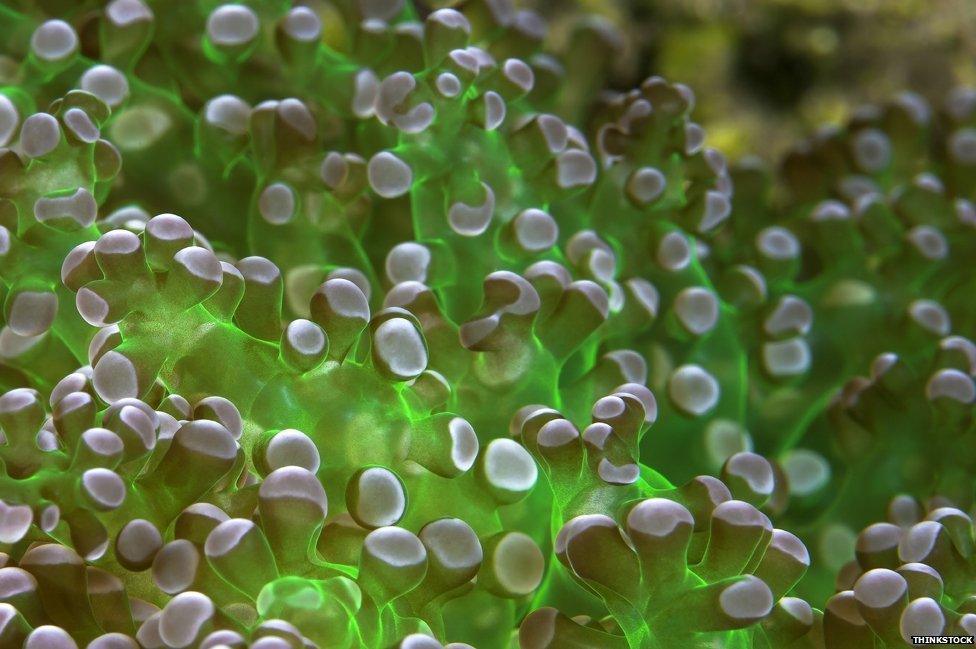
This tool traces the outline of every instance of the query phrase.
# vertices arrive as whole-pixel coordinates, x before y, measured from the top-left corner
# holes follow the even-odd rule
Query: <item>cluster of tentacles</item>
[[[976,325],[969,260],[976,251],[976,93],[959,90],[938,110],[909,94],[803,143],[773,174],[747,160],[730,168],[693,120],[694,93],[655,76],[628,92],[602,91],[602,77],[621,44],[612,27],[595,19],[578,25],[560,51],[548,47],[544,17],[501,0],[470,0],[424,12],[400,0],[202,2],[9,2],[0,5],[0,388],[0,646],[35,649],[428,648],[897,647],[915,635],[976,634],[976,564],[972,523],[976,346],[964,335]]]

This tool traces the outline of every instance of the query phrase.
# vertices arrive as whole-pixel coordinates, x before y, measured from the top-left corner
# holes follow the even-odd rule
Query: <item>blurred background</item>
[[[698,99],[695,117],[707,129],[708,142],[734,159],[753,153],[772,161],[819,125],[842,123],[859,104],[883,101],[904,90],[914,91],[939,106],[950,88],[959,84],[976,86],[976,0],[578,0],[537,0],[528,3],[550,19],[551,35],[566,46],[574,42],[571,35],[582,13],[602,15],[624,35],[608,83],[623,90],[654,73],[692,86]]]

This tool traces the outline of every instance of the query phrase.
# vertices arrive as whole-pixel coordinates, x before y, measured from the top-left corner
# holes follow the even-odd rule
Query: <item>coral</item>
[[[396,0],[341,2],[52,2],[0,7],[4,85],[0,90],[0,387],[0,646],[39,648],[456,648],[839,647],[898,641],[907,631],[930,628],[939,605],[947,628],[969,633],[971,464],[968,453],[976,346],[958,334],[972,328],[971,275],[958,261],[972,252],[973,95],[958,92],[941,115],[908,94],[887,108],[861,111],[845,129],[821,134],[786,158],[775,179],[753,164],[729,166],[691,117],[696,98],[689,87],[654,76],[628,92],[599,91],[619,36],[604,22],[580,24],[563,53],[548,47],[543,16],[498,0],[473,0],[433,11]],[[892,493],[937,503],[926,522],[899,533],[908,569],[893,560],[890,543],[876,562],[851,531],[877,518]]]
[[[824,613],[824,635],[827,643],[839,646],[860,646],[880,637],[889,646],[898,646],[902,637],[921,635],[972,635],[974,622],[972,584],[972,520],[967,514],[937,498],[926,508],[910,496],[902,494],[892,499],[888,508],[888,522],[877,522],[865,527],[856,538],[856,558],[843,567],[837,578],[837,593],[826,603]]]
[[[882,107],[863,107],[846,127],[825,129],[784,158],[775,188],[764,169],[748,161],[733,172],[737,189],[734,212],[754,215],[729,222],[736,231],[712,257],[726,266],[724,282],[745,315],[742,337],[751,351],[749,442],[782,464],[794,496],[780,521],[822,550],[819,595],[829,593],[834,579],[829,575],[852,551],[853,532],[878,517],[893,494],[904,490],[923,500],[939,494],[966,509],[972,505],[971,471],[965,450],[972,419],[972,309],[965,299],[972,276],[959,262],[972,254],[972,186],[964,180],[972,166],[958,150],[972,112],[968,91],[953,91],[942,110],[935,110],[917,96],[904,94]],[[760,298],[741,292],[742,259],[764,289]]]

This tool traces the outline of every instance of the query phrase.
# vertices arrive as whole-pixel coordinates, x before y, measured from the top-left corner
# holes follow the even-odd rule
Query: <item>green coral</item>
[[[0,94],[0,362],[0,646],[177,649],[192,647],[568,648],[896,646],[914,631],[972,634],[972,463],[970,445],[976,347],[969,341],[972,238],[976,95],[958,90],[938,115],[913,94],[858,113],[846,128],[824,131],[786,157],[775,176],[749,160],[731,167],[691,119],[696,97],[689,87],[653,76],[628,92],[599,92],[620,40],[608,23],[587,21],[573,31],[568,52],[550,50],[540,14],[492,0],[429,11],[394,0],[310,4],[116,1],[21,3],[0,10],[5,56],[18,65]],[[853,532],[881,516],[890,497],[900,493],[887,524]]]

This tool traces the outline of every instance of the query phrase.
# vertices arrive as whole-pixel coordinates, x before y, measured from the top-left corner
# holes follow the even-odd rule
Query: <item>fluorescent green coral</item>
[[[971,274],[958,263],[971,252],[972,97],[958,92],[943,116],[912,96],[862,114],[845,130],[824,134],[791,155],[775,180],[750,164],[731,168],[690,117],[696,99],[689,87],[652,76],[630,92],[598,92],[616,35],[603,23],[587,23],[569,42],[603,47],[593,58],[547,50],[544,18],[502,2],[472,0],[453,9],[422,10],[395,0],[326,4],[111,1],[4,7],[0,20],[16,75],[0,94],[0,245],[3,328],[0,332],[0,461],[0,646],[174,649],[193,647],[603,648],[896,646],[906,628],[970,632],[972,521],[959,509],[971,506],[970,417],[976,347],[960,334],[972,327]],[[854,536],[900,492],[932,502],[930,515],[894,513],[881,551]]]

